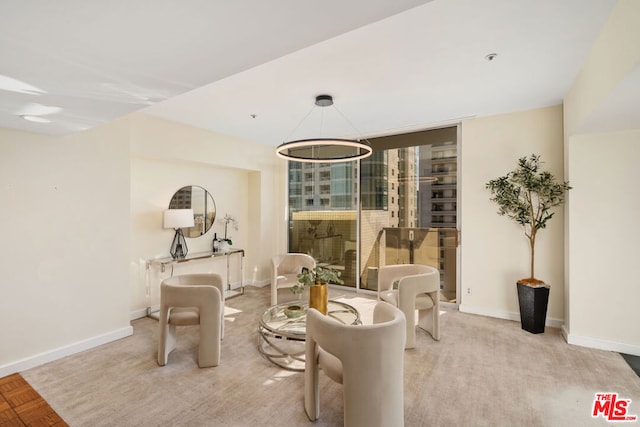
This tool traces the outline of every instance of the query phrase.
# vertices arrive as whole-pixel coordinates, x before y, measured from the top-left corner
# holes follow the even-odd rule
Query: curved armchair
[[[378,298],[400,308],[406,317],[406,348],[415,348],[415,311],[418,310],[418,326],[430,333],[434,340],[440,340],[439,312],[440,290],[440,276],[438,270],[430,266],[414,264],[405,264],[401,265],[391,265],[380,267],[378,274]],[[397,281],[397,290],[393,287]]]
[[[309,255],[300,253],[286,253],[288,254],[277,255],[272,258],[271,300],[272,306],[277,304],[277,291],[279,288],[292,287],[298,282],[297,278],[297,274],[301,273],[303,266],[309,269],[313,269],[317,266],[314,258]]]
[[[403,368],[405,337],[405,317],[399,309],[385,302],[378,302],[374,308],[373,325],[345,325],[311,308],[307,313],[305,360],[305,410],[310,420],[315,421],[319,416],[319,367],[331,379],[343,385],[344,413],[344,426],[404,426]]]
[[[218,366],[220,359],[220,342],[224,333],[224,294],[222,278],[217,274],[187,274],[172,277],[162,281],[161,288],[159,323],[158,362],[160,366],[166,365],[169,353],[176,347],[176,326],[193,325],[200,325],[198,365],[202,367]]]

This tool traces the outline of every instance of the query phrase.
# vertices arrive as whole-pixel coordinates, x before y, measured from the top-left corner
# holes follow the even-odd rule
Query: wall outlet
[[[471,295],[472,294],[471,289],[472,288],[467,288],[467,295]]]

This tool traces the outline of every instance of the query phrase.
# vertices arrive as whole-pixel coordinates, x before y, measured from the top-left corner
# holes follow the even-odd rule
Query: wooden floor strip
[[[68,425],[30,385],[24,379],[21,375],[16,373],[2,378],[0,378],[0,427],[27,426],[37,427],[48,426],[63,427]]]

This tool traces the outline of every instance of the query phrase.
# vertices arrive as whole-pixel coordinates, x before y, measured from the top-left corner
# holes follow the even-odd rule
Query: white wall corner
[[[128,326],[110,332],[55,349],[0,366],[0,378],[15,373],[24,371],[62,358],[71,355],[85,351],[116,340],[133,335],[133,326]]]

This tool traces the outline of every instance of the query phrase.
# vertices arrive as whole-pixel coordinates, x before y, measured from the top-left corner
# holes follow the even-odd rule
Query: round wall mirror
[[[202,187],[198,186],[185,186],[177,191],[173,196],[169,205],[169,209],[193,209],[194,213],[194,226],[189,228],[182,228],[185,237],[194,238],[205,234],[210,229],[214,222],[216,213],[215,203],[210,193]]]

